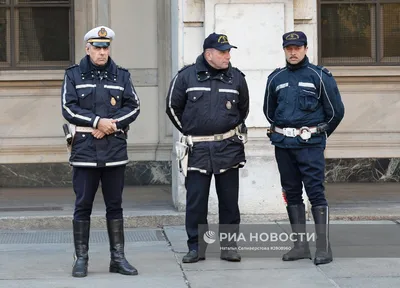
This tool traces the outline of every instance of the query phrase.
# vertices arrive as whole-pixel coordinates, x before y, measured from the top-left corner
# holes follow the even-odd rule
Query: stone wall
[[[250,211],[263,203],[281,209],[276,203],[280,203],[280,185],[273,150],[265,134],[267,123],[261,109],[267,75],[276,68],[284,65],[284,56],[281,46],[281,34],[290,30],[302,30],[307,33],[309,41],[309,58],[313,63],[318,63],[318,25],[317,0],[165,0],[161,1],[123,0],[89,0],[75,2],[75,53],[77,62],[84,54],[82,39],[87,30],[95,25],[111,24],[117,34],[112,56],[122,65],[130,69],[134,84],[142,101],[142,113],[130,131],[135,133],[129,140],[129,156],[133,161],[127,173],[127,184],[172,184],[174,193],[173,198],[178,207],[183,207],[185,194],[182,176],[178,173],[172,152],[172,144],[178,135],[166,119],[164,108],[165,93],[172,75],[183,65],[192,63],[200,52],[204,38],[213,31],[227,33],[230,41],[240,48],[232,52],[232,63],[245,73],[250,88],[249,141],[245,148],[249,163],[241,171],[241,196],[243,209]],[[356,182],[399,181],[400,129],[397,123],[400,104],[400,67],[337,67],[327,67],[336,78],[346,107],[346,113],[343,122],[329,140],[326,151],[327,165],[326,177],[328,182]],[[62,121],[59,96],[63,71],[45,71],[0,71],[0,78],[0,187],[16,185],[21,186],[69,185],[71,168],[67,164],[68,157],[61,128]],[[134,9],[135,17],[122,17],[123,13],[128,13]],[[147,30],[143,30],[140,24],[143,15]],[[147,39],[139,43],[134,39]]]
[[[66,163],[48,163],[44,164],[32,163],[25,163],[23,164],[0,164],[0,187],[8,188],[13,187],[72,187],[72,168]],[[171,161],[132,161],[127,166],[125,173],[125,185],[171,185]]]

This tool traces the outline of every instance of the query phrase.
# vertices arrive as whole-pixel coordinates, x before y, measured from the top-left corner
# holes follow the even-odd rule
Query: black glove
[[[317,132],[318,134],[322,134],[326,132],[329,128],[329,125],[326,123],[321,123],[317,125]]]
[[[244,124],[246,123],[242,123],[239,127],[240,127],[239,130],[240,128],[239,132],[242,134],[247,134],[248,130],[246,125]]]
[[[270,139],[271,137],[271,136],[274,131],[275,125],[273,124],[271,124],[270,127],[267,128],[267,135]]]

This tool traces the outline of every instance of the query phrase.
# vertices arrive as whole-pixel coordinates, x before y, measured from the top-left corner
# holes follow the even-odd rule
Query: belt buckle
[[[295,128],[283,128],[283,132],[285,136],[290,137],[296,137],[297,135],[296,136],[297,129]]]
[[[223,140],[223,134],[218,134],[214,135],[214,141],[219,141]]]
[[[307,140],[311,138],[311,133],[312,135],[310,128],[305,126],[304,126],[300,128],[300,136],[303,140]]]

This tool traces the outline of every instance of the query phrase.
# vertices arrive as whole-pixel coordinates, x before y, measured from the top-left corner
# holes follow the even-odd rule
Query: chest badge
[[[111,97],[111,101],[110,102],[112,106],[115,106],[116,104],[116,99],[113,97]]]
[[[232,103],[229,101],[227,101],[226,104],[226,108],[230,110],[232,107]]]

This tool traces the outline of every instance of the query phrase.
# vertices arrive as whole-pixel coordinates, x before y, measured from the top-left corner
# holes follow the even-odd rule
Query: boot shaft
[[[287,211],[289,218],[291,224],[292,232],[296,234],[301,234],[299,235],[294,235],[295,240],[294,243],[294,247],[287,253],[282,256],[282,261],[293,261],[301,259],[310,259],[311,257],[309,246],[306,236],[306,228],[305,207],[304,203],[297,205],[293,205],[287,206]]]
[[[298,205],[293,205],[287,206],[287,211],[289,218],[291,224],[292,232],[297,234],[301,233],[303,237],[298,236],[294,237],[300,241],[302,237],[305,238],[306,237],[305,232],[306,234],[306,223],[305,210],[305,206],[304,204],[300,204]]]
[[[110,243],[110,252],[111,256],[110,267],[110,272],[123,274],[126,275],[138,275],[138,271],[126,260],[124,250],[124,223],[123,219],[114,219],[110,220],[107,220],[107,227]]]
[[[328,206],[319,206],[315,207],[312,207],[312,212],[315,224],[315,231],[317,235],[317,241],[316,245],[318,250],[328,251],[330,247],[329,240],[329,210]]]
[[[305,206],[304,204],[301,204],[297,205],[291,205],[286,207],[290,222],[292,225],[292,223],[297,224],[304,224],[306,223],[305,210]]]
[[[113,219],[111,220],[107,220],[107,227],[110,244],[110,250],[112,257],[124,257],[124,228],[123,219]]]
[[[73,232],[74,240],[75,252],[77,257],[87,258],[88,256],[89,243],[90,227],[90,221],[87,221],[73,220]]]

